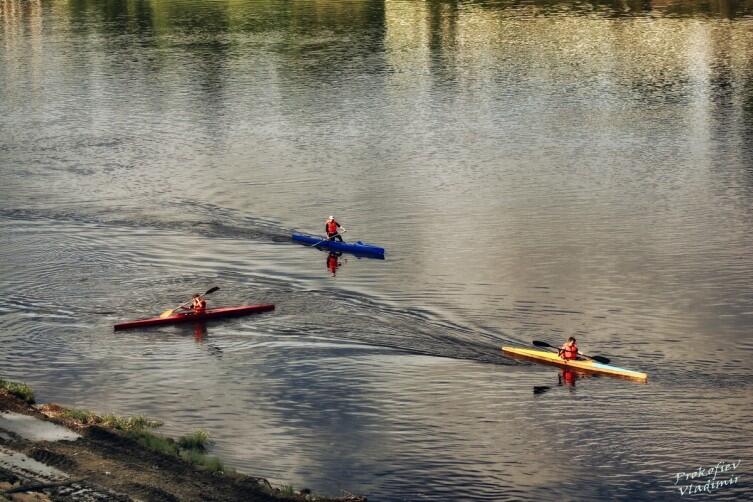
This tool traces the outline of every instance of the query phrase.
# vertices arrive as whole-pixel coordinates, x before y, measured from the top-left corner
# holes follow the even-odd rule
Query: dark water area
[[[752,496],[753,481],[753,2],[267,1],[1,1],[0,21],[0,377],[27,381],[42,401],[161,419],[170,435],[205,428],[215,440],[213,453],[238,470],[334,496],[346,490],[378,500],[684,500],[682,473],[736,461],[737,482],[693,497],[735,501]],[[582,350],[649,374],[648,385],[595,376],[564,384],[557,369],[506,359],[499,347],[543,340],[558,344],[575,335]],[[114,322],[154,315],[215,284],[209,306],[275,303],[275,312],[225,321],[113,333]],[[385,261],[342,254],[333,265],[327,253],[290,242],[292,230],[319,233],[331,213],[348,229],[345,238],[375,243],[388,249]]]

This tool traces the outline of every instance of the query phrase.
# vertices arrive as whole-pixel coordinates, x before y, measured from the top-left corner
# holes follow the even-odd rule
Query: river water
[[[325,494],[360,493],[372,500],[682,500],[683,473],[735,461],[736,483],[714,488],[707,498],[730,500],[751,495],[753,474],[753,6],[750,1],[685,2],[377,1],[0,1],[0,376],[31,383],[41,401],[160,419],[169,435],[204,427],[215,440],[213,452],[235,469]],[[509,360],[499,350],[502,345],[528,345],[533,338],[559,344],[572,334],[584,351],[650,374],[648,386],[602,377],[563,383],[558,369]],[[157,314],[216,284],[209,306],[272,302],[275,312],[200,326],[179,326],[113,333],[114,322]],[[377,243],[388,249],[385,261],[341,255],[333,274],[326,253],[289,242],[292,229],[319,233],[331,213],[348,229],[345,238]]]

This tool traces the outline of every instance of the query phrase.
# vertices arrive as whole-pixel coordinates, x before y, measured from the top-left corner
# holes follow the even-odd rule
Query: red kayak
[[[209,309],[202,314],[184,313],[177,313],[165,318],[157,317],[125,322],[114,325],[114,330],[120,330],[179,323],[226,317],[233,317],[246,315],[274,310],[275,306],[272,304],[261,304],[255,305]]]

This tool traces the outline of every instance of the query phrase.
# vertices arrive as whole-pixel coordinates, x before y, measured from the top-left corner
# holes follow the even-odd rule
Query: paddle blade
[[[171,316],[172,315],[173,315],[175,309],[170,309],[161,313],[159,317],[162,318],[166,318]]]
[[[534,346],[552,348],[557,348],[545,342],[536,340],[533,340],[532,343]]]
[[[608,364],[610,363],[610,359],[607,358],[602,356],[590,356],[591,360],[592,358],[593,360],[603,364]]]
[[[204,293],[204,296],[211,294],[215,292],[220,289],[218,286],[216,286],[211,288]]]

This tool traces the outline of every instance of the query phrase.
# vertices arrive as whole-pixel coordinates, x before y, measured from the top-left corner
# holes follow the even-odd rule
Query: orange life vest
[[[568,360],[572,360],[577,359],[578,349],[576,344],[570,345],[572,346],[564,345],[560,350],[560,354],[563,359]]]
[[[197,297],[192,300],[192,309],[195,311],[204,311],[206,308],[206,301],[201,297]]]
[[[335,220],[331,220],[326,222],[326,231],[329,235],[337,233],[337,229],[339,225]]]

